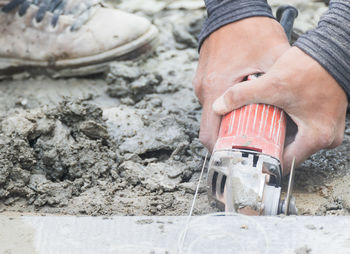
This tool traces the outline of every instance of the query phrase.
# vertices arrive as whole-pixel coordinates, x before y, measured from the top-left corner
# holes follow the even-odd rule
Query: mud
[[[52,79],[45,77],[30,77],[18,74],[13,80],[0,81],[0,119],[1,123],[0,142],[0,211],[71,214],[82,215],[184,215],[188,213],[206,151],[198,140],[199,123],[201,107],[194,95],[191,83],[198,59],[196,36],[199,32],[205,11],[202,1],[154,1],[131,0],[127,1],[110,2],[115,6],[148,17],[160,30],[160,43],[153,55],[133,61],[112,63],[107,74],[81,79]],[[299,213],[305,215],[346,215],[350,213],[350,116],[348,116],[346,133],[343,145],[331,151],[323,151],[313,156],[297,170],[295,193]],[[316,2],[295,1],[301,12],[295,29],[301,33],[316,25],[317,16],[326,9],[325,4]],[[205,182],[203,180],[194,214],[204,214],[218,211],[207,202]],[[272,1],[273,6],[277,6],[277,1]]]

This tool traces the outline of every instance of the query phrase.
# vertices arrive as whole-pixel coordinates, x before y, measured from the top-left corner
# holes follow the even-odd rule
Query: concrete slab
[[[110,217],[32,216],[17,216],[1,215],[0,220],[0,253],[40,253],[50,254],[63,253],[68,254],[83,253],[87,254],[92,253],[119,253],[123,254],[136,253],[165,254],[180,253],[179,248],[186,226],[187,217]],[[237,215],[235,216],[209,216],[193,217],[189,225],[182,253],[220,254],[231,253],[327,253],[350,253],[350,217],[249,217]]]

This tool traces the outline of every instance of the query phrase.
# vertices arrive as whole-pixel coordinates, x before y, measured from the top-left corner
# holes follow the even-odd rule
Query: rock
[[[350,135],[350,126],[348,127],[346,127],[345,132],[346,135]]]
[[[306,246],[303,246],[299,248],[298,247],[295,251],[295,254],[308,254],[312,253],[312,249],[305,245]]]
[[[203,1],[190,1],[186,0],[188,1],[177,1],[170,3],[167,7],[167,9],[179,9],[192,10],[201,9],[205,8],[205,5]]]
[[[309,224],[304,226],[306,227],[306,228],[310,230],[316,230],[316,228],[313,224]]]
[[[130,81],[126,81],[125,79],[120,78],[116,78],[114,82],[110,84],[106,91],[106,92],[110,97],[117,98],[122,98],[128,96],[128,95],[130,92]]]
[[[8,170],[7,169],[7,168],[1,165],[1,161],[0,163],[0,186],[6,183],[7,181],[8,176],[10,175],[10,171]]]
[[[10,173],[10,179],[11,179],[18,184],[23,187],[29,183],[30,177],[30,172],[27,171],[20,168],[13,168]]]
[[[131,98],[133,103],[126,103],[123,101],[124,104],[132,105],[144,98],[146,94],[151,94],[155,92],[155,88],[162,82],[162,76],[152,73],[146,73],[134,79],[132,78],[128,79],[126,78],[122,79],[118,78],[114,82],[110,84],[106,92],[110,96],[116,98],[121,98],[123,99],[127,97]]]
[[[108,134],[106,127],[93,121],[89,120],[89,121],[82,122],[80,125],[80,130],[87,136],[93,139],[107,138]]]
[[[196,189],[197,187],[197,183],[195,182],[184,182],[186,183],[181,183],[179,186],[180,190],[184,190],[187,193],[191,194],[195,194]],[[207,188],[204,186],[200,186],[198,191],[199,193],[203,193],[207,192]]]
[[[142,166],[141,164],[129,161],[127,161],[120,165],[119,169],[120,173],[120,176],[125,178],[130,184],[134,185],[140,184],[146,188],[151,191],[155,191],[159,189],[166,191],[174,191],[175,189],[181,181],[180,177],[170,179],[167,175],[168,165],[164,163],[151,163],[146,166]]]
[[[76,124],[89,119],[100,120],[98,121],[103,122],[102,117],[102,109],[93,104],[82,101],[76,100],[78,101],[71,101],[65,100],[59,104],[56,108],[49,112],[48,117],[58,118],[61,122],[69,127],[76,128]]]
[[[137,79],[141,74],[140,70],[138,69],[136,65],[135,67],[133,62],[112,62],[114,63],[110,64],[110,68],[109,73],[115,77],[120,78],[122,78],[131,81]]]
[[[188,141],[188,137],[185,133],[185,129],[179,124],[175,118],[171,116],[167,116],[159,119],[158,121],[152,123],[148,126],[140,129],[136,131],[136,135],[125,139],[125,141],[121,144],[119,148],[122,153],[129,152],[133,152],[139,154],[144,153],[148,151],[153,151],[162,149],[175,150],[177,145],[178,144],[183,142]]]
[[[197,40],[188,32],[184,28],[179,25],[174,25],[173,28],[173,35],[175,39],[176,42],[186,45],[188,47],[193,48],[197,48],[198,46]]]
[[[167,175],[170,179],[174,179],[180,176],[181,176],[181,175],[184,171],[184,167],[178,167],[170,166],[168,172],[167,171]]]
[[[33,133],[36,127],[36,124],[30,121],[21,115],[17,115],[5,119],[2,123],[2,130],[4,134],[9,135],[12,133],[16,133],[24,137],[28,137],[31,133]]]
[[[111,108],[104,110],[103,115],[107,119],[106,124],[107,122],[108,131],[112,138],[114,138],[118,143],[122,143],[125,139],[133,137],[141,130],[144,129],[144,124],[142,120],[141,116],[146,113],[146,112],[122,105],[120,106]],[[134,150],[131,150],[131,153],[134,153]]]
[[[342,194],[341,199],[342,203],[344,208],[348,210],[350,213],[350,192],[348,189],[348,191]]]

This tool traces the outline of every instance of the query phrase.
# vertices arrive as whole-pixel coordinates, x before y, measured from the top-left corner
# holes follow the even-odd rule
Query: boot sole
[[[0,57],[0,79],[9,78],[16,74],[23,73],[27,73],[33,76],[40,75],[46,75],[53,78],[83,76],[106,72],[110,63],[117,60],[129,60],[134,59],[148,52],[151,52],[158,43],[158,31],[156,27],[152,25],[148,31],[133,41],[119,47],[96,55],[73,59],[61,60],[53,62],[43,61],[37,61]]]

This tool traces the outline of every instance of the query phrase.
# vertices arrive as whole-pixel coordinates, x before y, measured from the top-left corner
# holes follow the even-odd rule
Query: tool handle
[[[292,30],[293,32],[293,27],[295,19],[298,15],[298,10],[294,7],[290,5],[281,5],[277,10],[276,17],[284,29],[286,34],[289,41],[291,40]]]

